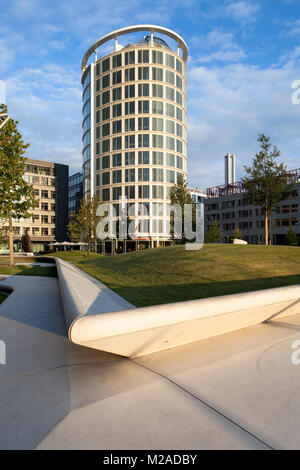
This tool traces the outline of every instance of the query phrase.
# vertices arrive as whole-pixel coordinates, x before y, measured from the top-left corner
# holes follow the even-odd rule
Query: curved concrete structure
[[[300,285],[291,286],[197,300],[140,308],[136,308],[106,287],[70,264],[57,258],[59,280],[68,328],[69,339],[76,344],[128,357],[136,357],[223,334],[258,324],[274,318],[279,318],[300,313]],[[77,294],[84,291],[83,296]],[[93,293],[89,299],[89,292]]]
[[[111,39],[115,39],[120,36],[140,31],[144,31],[157,32],[165,35],[170,37],[178,43],[178,45],[182,50],[183,55],[183,59],[186,63],[188,56],[188,49],[186,44],[184,40],[178,34],[171,30],[167,28],[155,25],[136,25],[119,29],[118,29],[103,36],[96,41],[88,50],[85,54],[82,61],[81,67],[83,72],[87,65],[88,60],[92,53],[96,51],[99,47]]]

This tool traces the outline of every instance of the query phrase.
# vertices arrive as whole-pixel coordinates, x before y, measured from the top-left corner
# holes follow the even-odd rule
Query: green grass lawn
[[[73,263],[80,268],[106,284],[116,292],[136,306],[144,306],[223,295],[248,291],[282,286],[300,283],[300,248],[296,247],[279,246],[235,245],[210,244],[198,251],[186,251],[184,246],[177,246],[154,249],[150,249],[113,256],[104,256],[92,253],[89,259],[85,252],[73,251],[56,253],[56,256]]]
[[[56,267],[55,265],[47,267],[38,267],[21,265],[17,266],[9,267],[9,258],[5,256],[0,256],[0,274],[7,275],[15,275],[38,276],[44,276],[55,277],[57,276]],[[18,263],[18,262],[22,263],[32,263],[36,261],[41,258],[27,257],[15,257],[13,262]]]

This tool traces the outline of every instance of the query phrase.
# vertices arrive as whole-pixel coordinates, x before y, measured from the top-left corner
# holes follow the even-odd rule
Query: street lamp
[[[7,113],[0,113],[0,129],[7,123],[10,118]]]

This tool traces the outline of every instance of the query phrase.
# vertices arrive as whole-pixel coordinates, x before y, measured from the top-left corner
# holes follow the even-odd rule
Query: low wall
[[[300,313],[300,285],[290,286],[216,297],[141,308],[136,308],[102,284],[98,282],[72,265],[56,258],[60,286],[66,319],[69,330],[69,339],[77,344],[129,357],[143,355],[230,332],[243,328],[261,323],[275,317],[279,318],[289,315]]]

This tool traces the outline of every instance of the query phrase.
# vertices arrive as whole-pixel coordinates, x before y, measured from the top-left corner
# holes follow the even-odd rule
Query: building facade
[[[238,228],[241,230],[244,240],[251,244],[265,244],[264,223],[264,216],[263,212],[260,208],[250,205],[246,197],[243,185],[239,182],[226,185],[206,189],[207,198],[205,204],[205,232],[207,232],[214,219],[216,219],[223,234],[223,242],[228,242],[233,235],[234,230]],[[293,190],[290,192],[289,197],[280,203],[278,209],[275,210],[270,219],[270,235],[272,244],[282,244],[291,224],[296,232],[300,236],[299,219],[300,221],[300,170],[290,170],[291,180],[294,184]]]
[[[83,114],[83,152],[84,196],[99,196],[100,202],[114,204],[117,215],[119,198],[126,198],[130,207],[130,215],[140,221],[136,236],[163,240],[168,238],[168,216],[169,192],[180,174],[186,176],[187,168],[186,95],[186,62],[188,54],[187,47],[183,39],[170,29],[149,25],[138,25],[115,31],[101,38],[87,51],[82,62]],[[148,32],[140,41],[121,47],[118,43],[118,37],[141,31]],[[102,50],[102,45],[111,39],[115,41],[113,52],[98,58]],[[175,51],[169,46],[165,37],[178,44]],[[89,57],[94,53],[94,59],[88,64]],[[163,35],[164,39],[156,35]]]
[[[205,193],[200,189],[195,188],[197,189],[188,188],[188,189],[193,200],[195,204],[204,203],[206,199],[206,193]]]
[[[81,201],[83,197],[83,172],[77,172],[69,177],[69,182],[68,205],[68,211],[69,219],[70,219],[77,213],[80,206]]]
[[[37,253],[48,251],[49,243],[66,240],[67,233],[68,213],[68,166],[34,159],[27,159],[26,163],[25,180],[34,186],[35,194],[38,204],[36,208],[32,210],[33,215],[27,219],[13,220],[14,240],[14,251],[22,251],[21,244],[21,240],[22,236],[28,234],[31,239],[33,247],[33,251]]]

